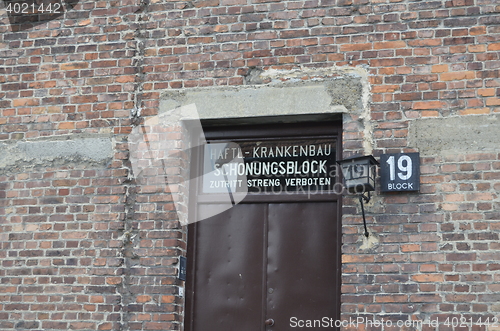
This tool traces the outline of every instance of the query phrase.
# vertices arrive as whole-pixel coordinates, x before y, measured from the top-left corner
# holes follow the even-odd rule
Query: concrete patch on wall
[[[173,90],[165,92],[162,97],[160,111],[164,112],[178,107],[190,104],[195,104],[201,119],[215,119],[291,115],[328,114],[334,113],[363,112],[363,88],[362,77],[353,71],[346,73],[337,68],[336,77],[326,77],[307,80],[296,78],[299,72],[304,75],[305,71],[269,72],[262,72],[260,77],[267,79],[268,83],[257,85],[247,85],[232,87],[201,88],[184,90]],[[326,72],[317,70],[325,76]]]
[[[294,109],[300,109],[302,114],[315,114],[329,112],[340,112],[345,111],[344,107],[330,104],[330,98],[326,86],[317,84],[304,84],[304,86],[291,86],[287,88],[271,87],[264,88],[260,86],[251,88],[204,89],[174,92],[170,92],[167,99],[162,105],[166,110],[176,108],[182,105],[195,104],[201,119],[225,118],[268,116],[289,115],[294,113]]]
[[[27,140],[4,143],[0,143],[0,174],[4,174],[22,171],[27,168],[39,166],[45,166],[49,167],[59,165],[104,165],[111,161],[113,154],[113,143],[110,136],[102,137],[62,136],[32,140]]]
[[[272,118],[277,121],[300,121],[310,119],[319,120],[332,119],[332,115],[336,114],[343,118],[344,124],[362,134],[363,154],[372,154],[374,144],[373,139],[373,128],[370,112],[370,89],[367,69],[361,66],[357,67],[333,67],[324,68],[297,68],[289,70],[277,70],[273,69],[265,70],[250,69],[245,81],[248,85],[225,87],[213,87],[176,90],[168,90],[162,94],[160,104],[160,113],[164,113],[183,106],[191,105],[196,107],[200,119],[228,120],[238,119],[239,123],[259,123],[260,118]]]
[[[491,151],[499,151],[500,133],[500,115],[478,115],[476,116],[466,116],[443,118],[433,118],[416,120],[410,123],[409,132],[409,146],[417,148],[421,154],[428,156],[442,154],[461,153]]]
[[[261,71],[257,80],[268,83],[272,85],[281,85],[285,82],[299,82],[304,81],[323,82],[327,88],[332,101],[331,105],[342,105],[345,109],[343,118],[344,126],[350,130],[362,132],[363,155],[372,154],[374,146],[373,125],[371,118],[370,108],[371,88],[369,82],[369,78],[368,67],[362,66],[351,67],[351,66],[342,67],[332,66],[333,67],[315,68],[305,67],[288,70],[280,70],[272,69],[265,71]],[[352,151],[344,150],[350,157]]]

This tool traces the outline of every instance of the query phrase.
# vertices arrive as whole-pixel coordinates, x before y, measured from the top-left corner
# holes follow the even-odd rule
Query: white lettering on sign
[[[252,157],[257,158],[284,157],[299,157],[303,156],[307,157],[322,156],[327,156],[331,155],[332,149],[331,144],[327,144],[323,145],[311,145],[301,146],[297,145],[291,146],[285,146],[263,147],[254,147],[253,150]]]
[[[412,174],[412,162],[411,158],[407,155],[402,155],[402,156],[398,158],[397,165],[398,163],[398,169],[402,172],[398,172],[398,177],[402,180],[407,180],[411,178]],[[389,165],[390,180],[393,181],[395,180],[396,169],[395,168],[395,161],[394,156],[390,156],[387,161]]]
[[[240,175],[238,176],[248,175],[252,176],[269,175],[306,175],[311,173],[314,174],[327,174],[327,160],[313,160],[311,161],[307,160],[302,162],[296,161],[264,162],[255,161],[248,163],[231,163],[222,165],[216,164],[214,165],[215,169],[215,175],[218,176],[225,174],[231,176]]]
[[[330,185],[331,183],[331,178],[286,178],[285,181],[287,186],[305,186],[310,185],[308,186],[315,185]]]
[[[228,147],[230,148],[216,149],[211,149],[210,152],[210,159],[213,160],[226,160],[231,159],[240,158],[244,157],[241,154],[241,150],[240,148],[232,147]]]
[[[210,181],[210,188],[230,187],[232,188],[241,187],[242,180],[232,180],[228,181],[220,180],[218,181]]]
[[[388,185],[388,189],[391,190],[402,190],[400,189],[407,190],[412,190],[413,188],[413,183],[398,183],[392,184],[394,183],[389,183]]]
[[[281,183],[280,179],[250,179],[252,180],[247,180],[247,183],[248,187],[262,187],[279,186],[282,184]]]
[[[398,173],[399,178],[402,180],[407,180],[411,178],[412,174],[412,161],[410,157],[406,155],[402,155],[398,160],[398,167],[401,172]]]
[[[307,139],[300,138],[292,140],[273,139],[260,141],[218,142],[211,142],[205,146],[203,166],[203,193],[223,193],[227,191],[236,192],[270,192],[277,193],[287,191],[298,192],[305,189],[316,190],[331,190],[335,180],[335,174],[331,169],[335,162],[336,146],[334,140],[330,138]]]

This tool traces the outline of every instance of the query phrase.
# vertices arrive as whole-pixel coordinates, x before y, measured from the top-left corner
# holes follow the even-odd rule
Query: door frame
[[[202,122],[204,136],[207,141],[228,140],[233,141],[253,139],[268,140],[302,138],[319,138],[324,137],[335,138],[336,146],[336,159],[340,160],[342,156],[342,121],[333,121],[315,122],[281,123],[229,125],[212,125]],[[335,289],[337,300],[335,310],[335,316],[330,316],[335,320],[340,320],[342,265],[341,259],[342,251],[342,194],[334,192],[311,194],[298,193],[289,195],[285,194],[274,195],[266,194],[248,194],[241,203],[301,202],[306,201],[316,202],[323,201],[337,201],[337,236],[336,240],[339,244],[339,248],[333,260],[337,269],[337,277],[339,281]],[[196,241],[197,221],[188,225],[187,230],[187,274],[184,305],[184,331],[192,331],[192,322],[194,318],[193,305],[194,296],[192,286],[194,282],[194,275],[193,271],[196,263],[195,259]],[[225,201],[223,197],[212,194],[201,194],[201,176],[191,176],[195,180],[191,180],[189,190],[189,217],[196,217],[198,203]],[[198,153],[193,153],[190,157],[190,174],[202,174],[202,168],[201,149],[197,149]],[[202,136],[199,132],[192,137],[192,145],[198,146]],[[335,181],[341,182],[341,174],[337,174]]]

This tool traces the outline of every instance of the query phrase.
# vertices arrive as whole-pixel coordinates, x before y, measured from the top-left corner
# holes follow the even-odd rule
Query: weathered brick
[[[444,280],[444,275],[442,274],[421,274],[417,275],[413,275],[412,277],[412,280],[419,282],[430,282],[434,283],[439,282],[443,282]]]
[[[70,63],[62,64],[61,66],[61,70],[72,70],[85,69],[89,67],[89,63],[83,62],[80,62],[76,63]]]
[[[419,101],[413,103],[413,109],[419,110],[434,109],[441,109],[446,107],[446,103],[441,101]]]
[[[465,71],[463,72],[453,72],[443,73],[440,75],[440,79],[444,81],[458,80],[469,79],[474,79],[476,75],[473,71]]]
[[[491,43],[493,44],[489,44],[487,48],[488,51],[496,51],[500,50],[500,43]]]

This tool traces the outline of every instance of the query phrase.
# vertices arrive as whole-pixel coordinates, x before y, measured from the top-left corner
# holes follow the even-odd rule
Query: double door
[[[300,321],[321,320],[325,317],[336,319],[339,301],[339,276],[337,260],[338,251],[337,202],[295,202],[290,203],[241,203],[209,219],[197,223],[192,229],[195,242],[191,256],[195,263],[191,278],[192,284],[188,287],[191,303],[189,330],[204,331],[229,331],[294,330]],[[206,204],[199,206],[199,212],[210,213],[210,208],[222,208],[216,205]]]
[[[188,271],[186,287],[185,331],[281,331],[302,329],[304,324],[339,320],[340,311],[341,257],[340,196],[331,190],[337,180],[330,171],[330,165],[334,164],[340,153],[340,127],[326,124],[321,126],[287,126],[282,131],[270,126],[268,131],[236,129],[210,132],[206,131],[207,140],[212,137],[214,142],[238,139],[245,166],[260,163],[270,165],[271,172],[279,173],[282,168],[285,177],[280,177],[280,183],[287,183],[286,192],[276,193],[269,191],[254,192],[249,186],[248,194],[242,201],[233,205],[218,198],[226,189],[212,192],[206,189],[207,179],[196,184],[197,198],[194,207],[196,215],[216,215],[191,224],[188,229]],[[203,164],[211,166],[216,162],[206,162],[208,156],[226,154],[218,152],[207,154],[210,149],[205,149],[205,153],[192,160],[194,168],[204,169]],[[260,178],[247,177],[242,183],[260,183]],[[297,184],[306,185],[307,191],[297,190],[290,192]],[[282,150],[284,156],[289,151],[288,158],[281,160],[274,158]],[[300,136],[299,132],[306,133],[308,137]],[[307,172],[313,177],[304,177]]]

